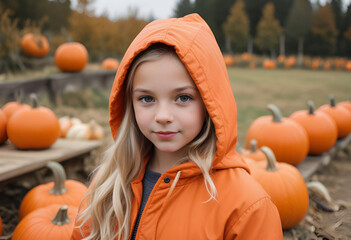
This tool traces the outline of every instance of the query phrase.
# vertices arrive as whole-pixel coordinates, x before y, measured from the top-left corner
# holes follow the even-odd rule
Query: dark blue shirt
[[[157,172],[152,172],[154,171],[150,170],[148,166],[146,168],[144,177],[142,181],[143,187],[142,200],[135,225],[133,229],[133,233],[131,239],[133,240],[135,239],[138,228],[143,211],[151,192],[159,178],[160,178],[161,174]]]

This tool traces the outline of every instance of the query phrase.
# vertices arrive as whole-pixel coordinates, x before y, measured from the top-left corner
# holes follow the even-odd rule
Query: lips
[[[170,139],[176,135],[177,133],[177,132],[161,131],[157,132],[154,133],[161,139],[166,140]]]

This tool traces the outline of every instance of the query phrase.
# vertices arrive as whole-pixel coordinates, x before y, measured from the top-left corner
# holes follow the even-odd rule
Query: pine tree
[[[298,57],[297,61],[299,66],[301,66],[303,62],[303,49],[304,39],[308,32],[310,28],[312,21],[312,6],[308,0],[296,0],[293,5],[289,13],[285,30],[287,34],[293,38],[298,41]]]
[[[342,43],[343,33],[347,30],[342,28],[343,17],[342,12],[342,0],[332,0],[330,4],[334,14],[334,19],[336,27],[338,31],[336,49],[336,54],[339,55],[343,52],[343,47],[341,41]]]
[[[345,29],[344,33],[342,35],[342,40],[344,47],[344,52],[347,56],[351,56],[351,3],[350,3],[347,8],[343,21],[343,29]]]
[[[190,0],[179,0],[174,11],[174,16],[177,17],[182,17],[193,12],[194,11],[194,7]]]
[[[277,45],[279,41],[279,37],[283,30],[279,23],[279,21],[275,18],[274,13],[275,9],[273,3],[269,2],[264,7],[262,13],[262,17],[259,22],[257,28],[257,33],[254,42],[261,50],[266,51],[271,51],[272,58],[273,56],[274,58],[274,49],[276,45]]]
[[[337,39],[338,30],[336,28],[333,11],[329,3],[324,6],[321,6],[318,10],[313,17],[310,36],[310,43],[309,50],[311,54],[318,55],[329,55],[334,53],[336,45]]]
[[[231,44],[231,48],[232,48],[237,51],[239,50],[239,51],[243,49],[246,45],[248,39],[249,33],[249,20],[247,15],[245,12],[245,6],[243,0],[237,0],[230,10],[230,13],[226,21],[223,25],[223,30],[225,35],[229,40]]]

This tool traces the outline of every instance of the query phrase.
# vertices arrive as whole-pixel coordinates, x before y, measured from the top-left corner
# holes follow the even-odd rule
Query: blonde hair
[[[151,152],[153,148],[152,144],[140,131],[135,120],[132,102],[132,80],[135,72],[138,66],[145,62],[154,60],[166,54],[172,54],[178,57],[173,48],[164,44],[158,43],[152,45],[146,50],[139,54],[132,63],[126,78],[125,113],[120,127],[115,139],[115,143],[105,152],[102,163],[96,171],[97,172],[94,183],[91,190],[86,197],[88,201],[87,208],[79,214],[78,221],[82,221],[79,227],[83,227],[90,219],[91,225],[89,236],[84,236],[86,240],[93,239],[128,239],[130,230],[130,218],[132,199],[131,181],[139,175],[142,169],[144,160]],[[203,127],[198,135],[193,141],[188,144],[188,160],[194,162],[201,170],[203,174],[206,188],[210,195],[210,199],[215,198],[216,194],[216,188],[210,176],[213,158],[216,151],[216,138],[214,124],[206,111],[206,117]]]

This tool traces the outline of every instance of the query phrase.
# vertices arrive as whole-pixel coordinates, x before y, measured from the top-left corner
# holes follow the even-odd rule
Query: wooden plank
[[[304,179],[306,180],[310,177],[318,170],[324,166],[327,166],[333,158],[334,158],[338,151],[345,149],[351,142],[351,132],[348,136],[342,139],[337,140],[334,146],[327,152],[323,154],[314,156],[307,156],[301,163],[296,166],[299,171]]]
[[[36,170],[46,166],[47,162],[51,161],[55,161],[60,162],[72,159],[79,156],[86,154],[97,148],[101,146],[101,141],[82,141],[62,139],[58,139],[50,148],[42,150],[20,150],[16,149],[13,145],[8,143],[0,147],[0,182],[25,174]]]

